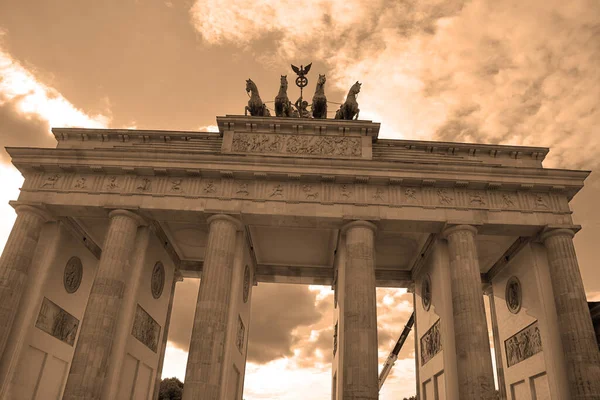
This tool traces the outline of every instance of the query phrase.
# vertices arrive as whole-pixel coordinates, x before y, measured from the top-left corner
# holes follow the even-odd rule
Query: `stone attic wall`
[[[441,398],[458,398],[458,387],[452,382],[456,382],[456,357],[454,349],[454,334],[447,243],[439,239],[435,244],[432,252],[424,264],[415,281],[415,302],[416,320],[415,337],[418,347],[417,361],[419,370],[420,392],[423,397],[428,399]],[[431,283],[431,304],[428,311],[424,308],[423,301],[425,287],[423,283],[428,275]],[[431,343],[428,350],[421,345],[427,341]]]
[[[558,360],[550,361],[551,357],[563,354],[556,325],[554,305],[545,249],[540,244],[533,244],[524,248],[492,281],[495,307],[501,348],[496,350],[501,352],[508,400],[535,399],[564,399],[569,397],[568,393],[560,393],[567,388],[566,382],[561,386],[559,375],[567,376],[565,371],[558,373],[557,368],[565,368]],[[514,282],[517,278],[521,288],[521,305],[517,313],[511,312],[507,306],[506,293],[508,281]],[[509,294],[509,299],[515,296]],[[513,305],[518,303],[508,302]]]
[[[151,234],[138,287],[133,318],[130,320],[127,339],[119,383],[118,399],[129,400],[132,392],[135,399],[147,399],[153,394],[165,328],[165,323],[171,292],[174,273],[174,265],[164,249],[162,244],[155,235]],[[159,261],[164,265],[164,285],[162,293],[158,299],[154,298],[151,288],[152,276],[155,264]],[[150,333],[153,328],[155,333],[158,325],[159,332],[157,336]],[[133,335],[134,330],[143,341]]]
[[[44,259],[51,264],[46,283],[43,288],[28,288],[21,302],[21,308],[28,303],[27,299],[37,295],[34,316],[25,335],[20,359],[13,377],[13,389],[9,398],[17,400],[44,399],[59,398],[63,391],[78,337],[72,332],[72,324],[76,324],[78,336],[93,281],[97,270],[98,261],[87,248],[56,223],[47,224],[43,229],[34,260]],[[81,260],[82,276],[79,288],[73,293],[68,293],[63,282],[65,267],[72,257],[77,257]],[[64,323],[60,329],[52,330],[55,319],[62,319]],[[57,246],[56,251],[51,251],[53,245]],[[38,272],[33,270],[30,274],[34,275]]]

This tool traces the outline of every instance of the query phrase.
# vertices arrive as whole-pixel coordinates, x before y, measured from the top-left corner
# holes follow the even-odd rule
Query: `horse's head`
[[[319,76],[317,84],[320,85],[324,85],[326,81],[326,78],[324,74],[323,75],[319,74]]]
[[[361,83],[358,82],[358,81],[351,87],[350,92],[350,93],[354,94],[358,94],[360,91],[361,87]]]
[[[280,87],[288,89],[287,88],[288,86],[287,75],[281,75],[280,82]]]
[[[252,91],[256,92],[256,86],[252,80],[251,79],[247,79],[249,80],[246,80],[246,90],[248,93]]]

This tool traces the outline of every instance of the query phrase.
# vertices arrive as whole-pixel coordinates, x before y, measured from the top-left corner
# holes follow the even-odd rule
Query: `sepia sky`
[[[358,80],[363,84],[358,98],[361,118],[382,122],[380,137],[545,146],[552,150],[543,165],[553,168],[599,170],[600,143],[600,3],[596,0],[470,0],[371,0],[255,1],[239,0],[171,0],[53,1],[3,0],[0,5],[0,250],[4,245],[16,215],[6,202],[17,197],[22,179],[2,147],[9,146],[47,147],[56,145],[49,128],[65,126],[187,130],[214,129],[216,115],[242,114],[248,100],[244,80],[253,78],[264,101],[272,101],[278,90],[280,74],[288,74],[292,102],[298,95],[289,64],[313,64],[306,93],[312,96],[318,72],[327,75],[326,94],[330,101],[341,102],[350,86]],[[293,400],[330,397],[333,295],[329,287],[261,284],[254,288],[248,362],[244,398]],[[574,239],[588,298],[600,300],[600,273],[595,252],[600,234],[600,179],[594,171],[572,203],[575,221],[584,227]],[[177,376],[183,380],[199,280],[189,279],[178,284],[163,376]],[[377,289],[380,361],[382,365],[412,311],[412,297],[403,290]],[[414,394],[414,353],[411,336],[382,391],[381,400],[391,400]]]

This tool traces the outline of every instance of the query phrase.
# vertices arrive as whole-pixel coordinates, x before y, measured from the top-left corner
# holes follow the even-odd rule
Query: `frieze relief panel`
[[[71,346],[73,346],[75,341],[79,324],[79,320],[56,304],[44,297],[35,326],[45,332]]]
[[[362,143],[360,137],[336,136],[292,135],[281,135],[257,133],[234,133],[232,144],[232,151],[242,153],[264,153],[310,156],[350,157],[354,158],[362,156]]]
[[[182,176],[88,175],[73,174],[45,173],[32,176],[33,180],[23,186],[23,191],[83,192],[128,195],[171,196],[197,198],[212,198],[224,200],[278,201],[299,203],[308,202],[330,204],[380,205],[395,207],[411,207],[499,210],[509,210],[531,212],[569,212],[569,206],[565,195],[561,193],[542,193],[527,191],[510,191],[494,189],[470,189],[463,187],[435,187],[432,182],[423,181],[423,186],[408,186],[396,183],[386,185],[370,183],[367,178],[358,178],[352,183],[338,183],[331,179],[307,182],[294,175],[287,180],[273,181],[257,173],[254,180],[235,179],[231,177],[219,178],[209,178],[198,176]]]
[[[505,340],[505,348],[508,368],[527,359],[542,351],[542,346],[541,337],[537,321]]]
[[[421,365],[424,365],[442,350],[441,334],[440,329],[440,319],[434,324],[430,328],[420,339],[421,361]]]
[[[151,350],[156,353],[158,348],[158,343],[160,335],[161,326],[138,304],[136,310],[134,321],[131,334],[138,340]]]

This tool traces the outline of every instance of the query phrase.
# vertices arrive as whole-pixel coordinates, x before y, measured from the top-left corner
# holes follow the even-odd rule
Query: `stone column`
[[[126,347],[131,331],[138,302],[138,290],[144,268],[152,268],[154,264],[148,264],[148,260],[146,256],[151,235],[150,228],[146,226],[138,228],[137,232],[134,247],[130,258],[131,262],[130,268],[124,272],[124,292],[121,301],[121,306],[116,325],[112,347],[107,369],[106,377],[104,380],[101,398],[103,400],[112,400],[117,398],[122,372],[121,370],[126,353]]]
[[[447,229],[442,233],[448,243],[455,339],[457,362],[459,399],[464,400],[482,400],[495,399],[495,389],[491,356],[483,298],[479,263],[475,241],[476,228],[469,225],[458,225]]]
[[[138,226],[145,224],[143,219],[134,213],[124,210],[114,210],[109,215],[110,220],[97,273],[91,291],[83,319],[63,397],[63,400],[97,400],[101,398],[104,381],[107,377],[108,366],[117,327],[117,321],[121,308],[126,282],[126,278],[131,266],[130,261],[131,255],[134,250]]]
[[[374,246],[376,226],[368,221],[354,221],[344,226],[341,233],[346,235],[346,256],[345,271],[343,307],[344,329],[339,335],[343,335],[343,348],[339,349],[343,352],[343,384],[340,398],[346,400],[374,400],[379,398],[378,381],[378,356],[377,323]]]
[[[494,352],[496,364],[496,369],[499,391],[499,400],[506,400],[507,398],[504,372],[502,356],[502,345],[500,337],[496,312],[495,301],[492,284],[491,284],[486,287],[485,292],[489,299],[490,305],[490,315],[492,326],[494,345]]]
[[[159,395],[162,372],[164,364],[164,360],[168,337],[170,322],[171,318],[176,285],[177,282],[183,281],[183,277],[179,269],[174,271],[173,281],[171,286],[171,290],[169,303],[166,316],[165,325],[161,347],[159,362],[157,369],[155,383],[153,399],[158,400]]]
[[[230,216],[219,214],[208,218],[209,232],[193,327],[186,372],[183,400],[217,400],[222,398],[223,364],[226,348],[226,338],[228,327],[228,314],[236,245],[236,231],[243,229],[240,221]]]
[[[559,330],[567,367],[567,375],[571,399],[575,400],[592,399],[600,399],[600,357],[584,289],[572,239],[575,233],[568,229],[555,229],[544,233],[541,238],[547,250],[549,269],[555,301]]]
[[[4,352],[13,323],[19,307],[19,303],[27,282],[28,276],[43,224],[50,219],[47,213],[37,208],[26,205],[17,205],[15,209],[17,213],[17,217],[3,251],[0,262],[0,355]]]

